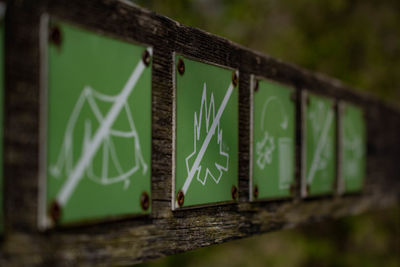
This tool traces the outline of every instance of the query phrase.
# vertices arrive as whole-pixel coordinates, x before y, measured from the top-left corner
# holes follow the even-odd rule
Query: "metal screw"
[[[311,102],[310,99],[310,98],[307,94],[306,99],[306,105],[309,106]]]
[[[61,213],[62,211],[61,207],[57,201],[53,201],[50,206],[50,211],[49,209],[50,216],[55,224],[57,224],[61,217]]]
[[[182,190],[179,190],[178,194],[177,195],[177,201],[179,206],[182,207],[184,203],[184,194]]]
[[[146,67],[149,66],[149,65],[151,61],[150,53],[149,53],[147,49],[143,51],[142,56],[143,63],[144,63]]]
[[[297,92],[292,92],[290,95],[290,97],[291,101],[295,102],[297,98],[296,93]]]
[[[179,57],[177,66],[179,74],[183,75],[185,71],[185,66],[184,61],[180,58]]]
[[[259,190],[258,192],[258,187],[259,186],[255,185],[253,190],[253,194],[254,198],[258,198]]]
[[[236,200],[238,196],[238,191],[236,186],[232,186],[231,191],[231,195],[233,200]]]
[[[150,204],[150,199],[148,194],[146,193],[148,192],[144,192],[141,194],[140,201],[141,207],[143,210],[147,210],[149,208]]]
[[[257,80],[256,79],[254,87],[254,90],[256,93],[259,89],[259,81]]]
[[[50,34],[49,38],[51,42],[57,46],[60,46],[62,42],[62,34],[60,28],[57,26],[53,26],[50,31]]]
[[[232,77],[232,83],[234,87],[236,87],[238,83],[238,76],[236,72],[237,71],[234,71]]]
[[[295,194],[295,190],[296,188],[294,184],[291,184],[290,189],[290,193],[293,197]]]

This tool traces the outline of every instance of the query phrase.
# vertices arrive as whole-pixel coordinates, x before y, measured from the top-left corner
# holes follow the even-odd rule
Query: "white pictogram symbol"
[[[363,157],[364,151],[362,144],[362,140],[360,136],[356,133],[355,127],[351,120],[347,120],[347,122],[345,125],[345,133],[343,138],[344,140],[344,148],[347,154],[346,160],[343,162],[344,166],[345,175],[350,178],[356,178],[359,174],[360,169],[359,166],[360,159]]]
[[[281,137],[277,138],[270,133],[266,128],[272,126],[265,121],[268,116],[281,116],[282,120],[278,126],[285,132],[288,128],[288,117],[283,105],[277,96],[271,96],[265,101],[261,115],[260,128],[263,133],[262,139],[256,142],[256,155],[257,159],[256,162],[258,167],[262,170],[264,170],[266,166],[272,164],[274,152],[277,148],[279,157],[279,189],[287,189],[290,185],[293,169],[292,139],[287,137]],[[273,104],[279,106],[279,114],[273,114],[269,108]]]
[[[197,173],[197,180],[204,185],[209,175],[217,184],[220,180],[223,172],[228,170],[229,155],[223,149],[222,130],[220,127],[220,120],[234,89],[234,85],[231,82],[227,90],[216,115],[215,114],[215,106],[213,94],[211,94],[210,102],[207,109],[207,96],[206,92],[207,88],[205,82],[203,86],[203,91],[199,115],[198,117],[196,111],[194,114],[194,151],[186,159],[187,177],[181,190],[186,195],[188,189],[196,173]],[[210,170],[212,166],[207,166],[203,174],[200,173],[202,166],[202,160],[211,141],[214,136],[216,136],[217,145],[219,145],[219,155],[222,160],[215,164],[216,174]],[[205,127],[205,138],[200,136]],[[177,202],[174,206],[178,206]]]
[[[215,113],[215,105],[214,96],[211,92],[210,102],[207,108],[207,88],[206,83],[204,83],[202,96],[200,110],[198,116],[196,111],[194,114],[194,150],[186,159],[186,163],[187,173],[190,174],[190,167],[194,157],[198,151],[198,147],[197,143],[203,141],[203,136],[201,136],[202,128],[205,132],[206,136],[210,131],[210,126],[216,118]],[[224,172],[228,171],[229,154],[223,151],[223,132],[220,128],[220,122],[218,119],[216,129],[211,135],[212,138],[216,134],[217,145],[219,145],[219,156],[217,161],[213,165],[215,166],[207,166],[204,161],[198,166],[196,170],[197,174],[196,179],[203,185],[205,185],[208,177],[210,177],[218,184]]]
[[[63,185],[57,196],[58,205],[65,206],[81,179],[86,176],[93,181],[100,184],[105,185],[122,182],[125,189],[129,186],[132,175],[141,169],[143,174],[147,172],[148,167],[143,158],[139,138],[127,100],[132,93],[141,75],[146,67],[141,59],[122,89],[116,96],[110,96],[102,94],[87,86],[84,89],[73,109],[68,121],[62,145],[56,164],[50,167],[49,171],[55,178],[66,177],[66,180]],[[74,162],[74,132],[77,121],[80,119],[81,109],[87,104],[97,120],[98,126],[96,131],[92,133],[92,124],[91,120],[83,118],[84,122],[84,131],[82,150],[78,159]],[[133,150],[132,165],[128,170],[124,170],[120,163],[115,147],[114,138],[124,138],[131,139],[133,143]],[[129,130],[118,130],[113,128],[113,124],[120,116],[125,116]],[[101,175],[97,175],[93,169],[93,158],[101,152],[102,162]],[[106,114],[101,113],[98,102],[109,103],[111,106]],[[112,166],[119,175],[109,175],[109,169]],[[147,48],[150,55],[152,55],[152,48]]]
[[[332,142],[329,138],[329,131],[332,124],[334,115],[332,110],[328,106],[328,109],[322,101],[318,101],[314,110],[310,112],[309,117],[311,123],[313,138],[316,142],[317,146],[314,152],[314,156],[312,160],[311,166],[307,177],[307,181],[310,185],[314,179],[317,171],[324,170],[327,166],[332,154]]]
[[[271,164],[272,162],[272,154],[275,149],[275,138],[268,133],[268,131],[264,131],[264,138],[256,143],[257,164],[259,168],[263,170],[267,164]]]

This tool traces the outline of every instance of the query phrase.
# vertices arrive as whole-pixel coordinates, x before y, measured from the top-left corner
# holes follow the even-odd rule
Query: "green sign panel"
[[[3,116],[4,100],[3,96],[4,92],[4,33],[4,27],[5,29],[4,20],[5,4],[0,2],[0,141],[0,198],[0,233],[2,233],[4,229],[3,200],[4,195],[3,184]]]
[[[146,213],[150,212],[151,162],[151,63],[152,49],[103,36],[57,21],[52,21],[50,28],[50,36],[48,52],[47,165],[47,209],[50,219],[54,222],[62,224],[107,217]]]
[[[334,101],[330,99],[313,95],[307,95],[305,118],[306,122],[305,137],[306,145],[305,162],[305,175],[304,179],[306,192],[302,194],[311,196],[325,194],[333,193],[336,174],[336,116],[334,106]]]
[[[361,191],[366,173],[366,148],[366,133],[364,115],[361,108],[348,104],[343,104],[341,111],[341,152],[342,152],[341,159],[341,171],[342,181],[344,188],[342,188],[344,192],[354,192]]]
[[[173,202],[173,208],[186,207],[197,205],[207,205],[212,203],[233,201],[237,197],[238,175],[238,73],[228,69],[191,60],[177,55],[176,60],[176,151],[175,187]]]
[[[256,84],[253,95],[253,139],[252,168],[250,198],[252,200],[256,198],[277,198],[288,197],[291,195],[290,188],[294,180],[295,170],[294,158],[295,142],[295,106],[292,98],[294,90],[280,84],[261,80],[256,82]]]

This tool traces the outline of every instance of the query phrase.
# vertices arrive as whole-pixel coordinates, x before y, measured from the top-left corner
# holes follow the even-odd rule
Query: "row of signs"
[[[107,218],[151,213],[152,77],[152,48],[128,43],[84,30],[62,22],[52,20],[49,26],[48,46],[46,50],[47,71],[46,108],[42,115],[47,125],[40,131],[47,143],[42,145],[41,197],[39,223],[42,228]],[[175,92],[172,209],[195,207],[236,201],[238,197],[239,89],[239,75],[237,71],[176,55],[175,60],[174,88]],[[356,192],[361,190],[365,171],[365,123],[362,110],[350,104],[342,104],[340,131],[341,138],[336,138],[336,112],[333,99],[310,94],[303,97],[305,123],[304,128],[303,196],[314,196],[334,193],[337,173],[337,148],[340,147],[342,163],[340,170],[344,192]],[[290,197],[295,178],[295,168],[296,122],[294,89],[274,82],[252,77],[250,201]]]

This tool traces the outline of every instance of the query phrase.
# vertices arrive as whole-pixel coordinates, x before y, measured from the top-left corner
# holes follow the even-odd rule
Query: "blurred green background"
[[[171,18],[185,25],[196,27],[217,35],[222,36],[242,45],[313,71],[319,72],[339,79],[353,87],[373,95],[399,107],[400,99],[400,0],[327,0],[323,1],[311,0],[235,0],[133,0],[136,4]],[[140,266],[328,266],[400,266],[400,208],[399,206],[384,210],[303,227],[292,230],[287,230],[200,249],[160,259]]]

